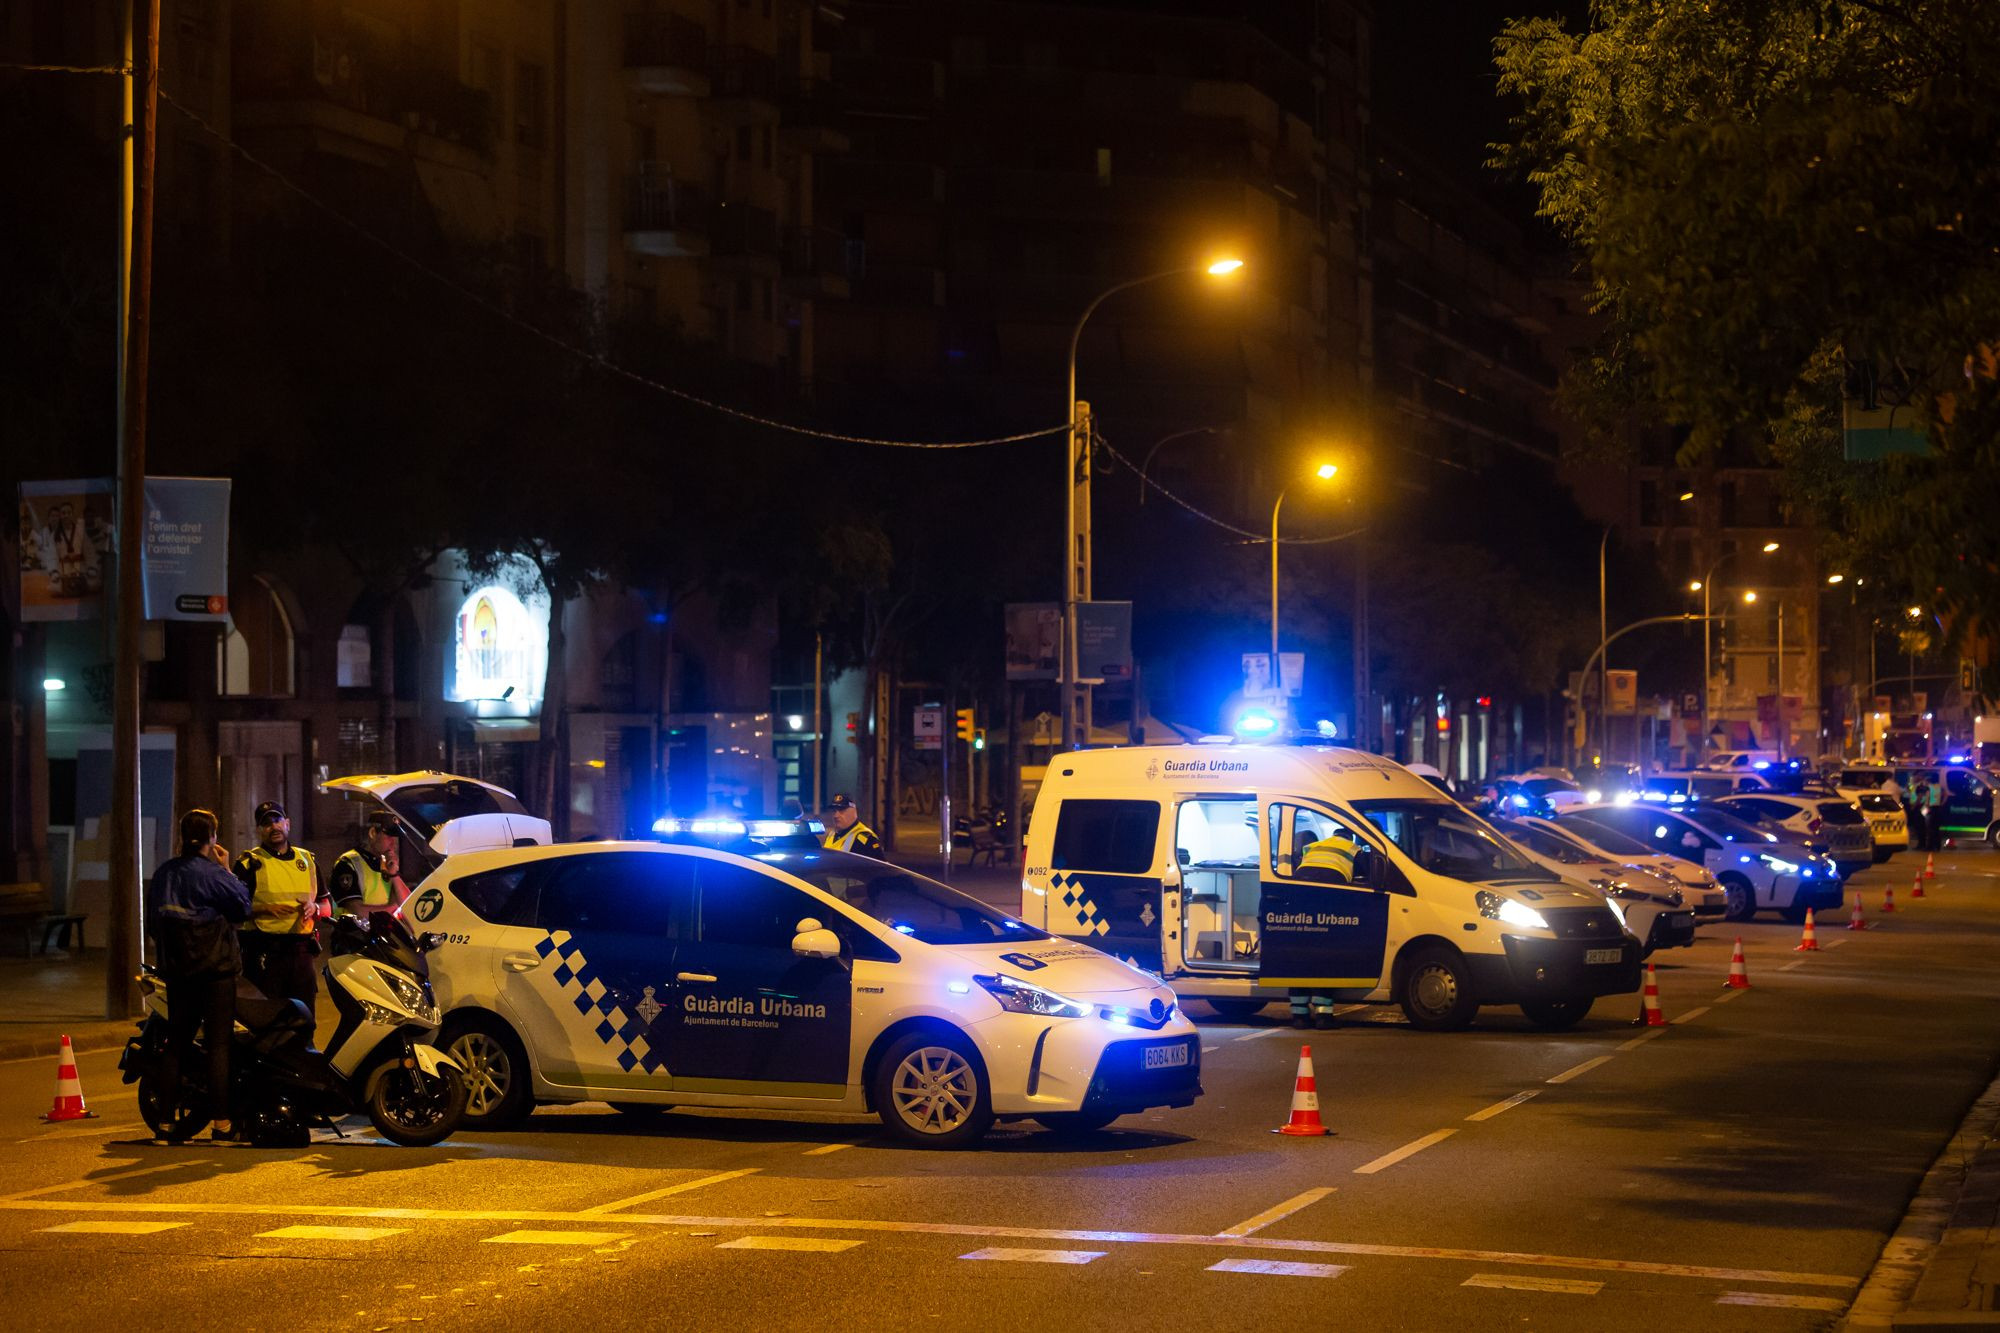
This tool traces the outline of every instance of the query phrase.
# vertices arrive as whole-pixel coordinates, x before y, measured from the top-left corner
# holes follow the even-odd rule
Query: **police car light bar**
[[[816,841],[823,837],[826,826],[818,819],[761,818],[745,820],[726,816],[709,816],[691,817],[665,816],[653,821],[652,830],[655,835],[667,837],[689,837],[709,839],[739,839],[768,840],[809,836]]]

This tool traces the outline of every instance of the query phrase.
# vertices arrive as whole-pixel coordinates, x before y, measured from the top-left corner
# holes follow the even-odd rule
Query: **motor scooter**
[[[387,912],[335,919],[322,975],[340,1018],[325,1051],[315,1048],[312,1011],[296,999],[272,1000],[246,983],[239,983],[228,1102],[237,1131],[256,1147],[304,1147],[314,1124],[336,1129],[335,1118],[364,1111],[382,1137],[406,1146],[431,1146],[456,1130],[469,1097],[462,1069],[453,1058],[429,1044],[440,1023],[424,956],[443,942],[433,932],[413,936],[400,919]],[[182,1061],[180,1088],[169,1088],[167,983],[149,966],[138,978],[146,1013],[119,1062],[126,1083],[137,1082],[140,1114],[156,1136],[171,1142],[185,1141],[206,1126],[205,1057]]]

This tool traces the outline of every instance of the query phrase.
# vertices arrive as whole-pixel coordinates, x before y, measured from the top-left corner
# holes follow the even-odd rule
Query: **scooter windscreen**
[[[387,911],[375,911],[365,918],[351,916],[336,918],[331,943],[334,954],[359,954],[428,980],[427,963],[417,939],[397,916]]]

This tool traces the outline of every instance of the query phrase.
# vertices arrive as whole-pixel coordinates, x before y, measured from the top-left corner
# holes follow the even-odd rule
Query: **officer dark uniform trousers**
[[[273,854],[260,844],[240,855],[230,867],[251,893],[251,918],[241,936],[245,973],[268,997],[300,999],[310,1009],[315,1004],[318,985],[314,959],[319,950],[315,929],[322,895],[315,862],[309,851],[288,844],[283,854]],[[283,810],[271,802],[258,806],[257,819],[261,826],[272,811],[283,819]]]

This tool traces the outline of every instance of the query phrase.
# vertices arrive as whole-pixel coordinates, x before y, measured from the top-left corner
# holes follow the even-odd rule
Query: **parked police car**
[[[878,860],[820,849],[805,837],[754,844],[737,836],[727,850],[710,845],[612,842],[516,848],[455,854],[417,889],[403,909],[418,927],[447,937],[430,961],[447,1047],[469,1073],[468,1129],[516,1124],[539,1102],[603,1100],[631,1112],[674,1105],[874,1114],[910,1144],[959,1148],[977,1140],[994,1120],[1033,1117],[1054,1130],[1095,1129],[1130,1111],[1191,1104],[1200,1092],[1200,1041],[1166,984],[1084,943],[1060,940],[943,885]],[[702,820],[702,838],[742,835],[743,826]]]

